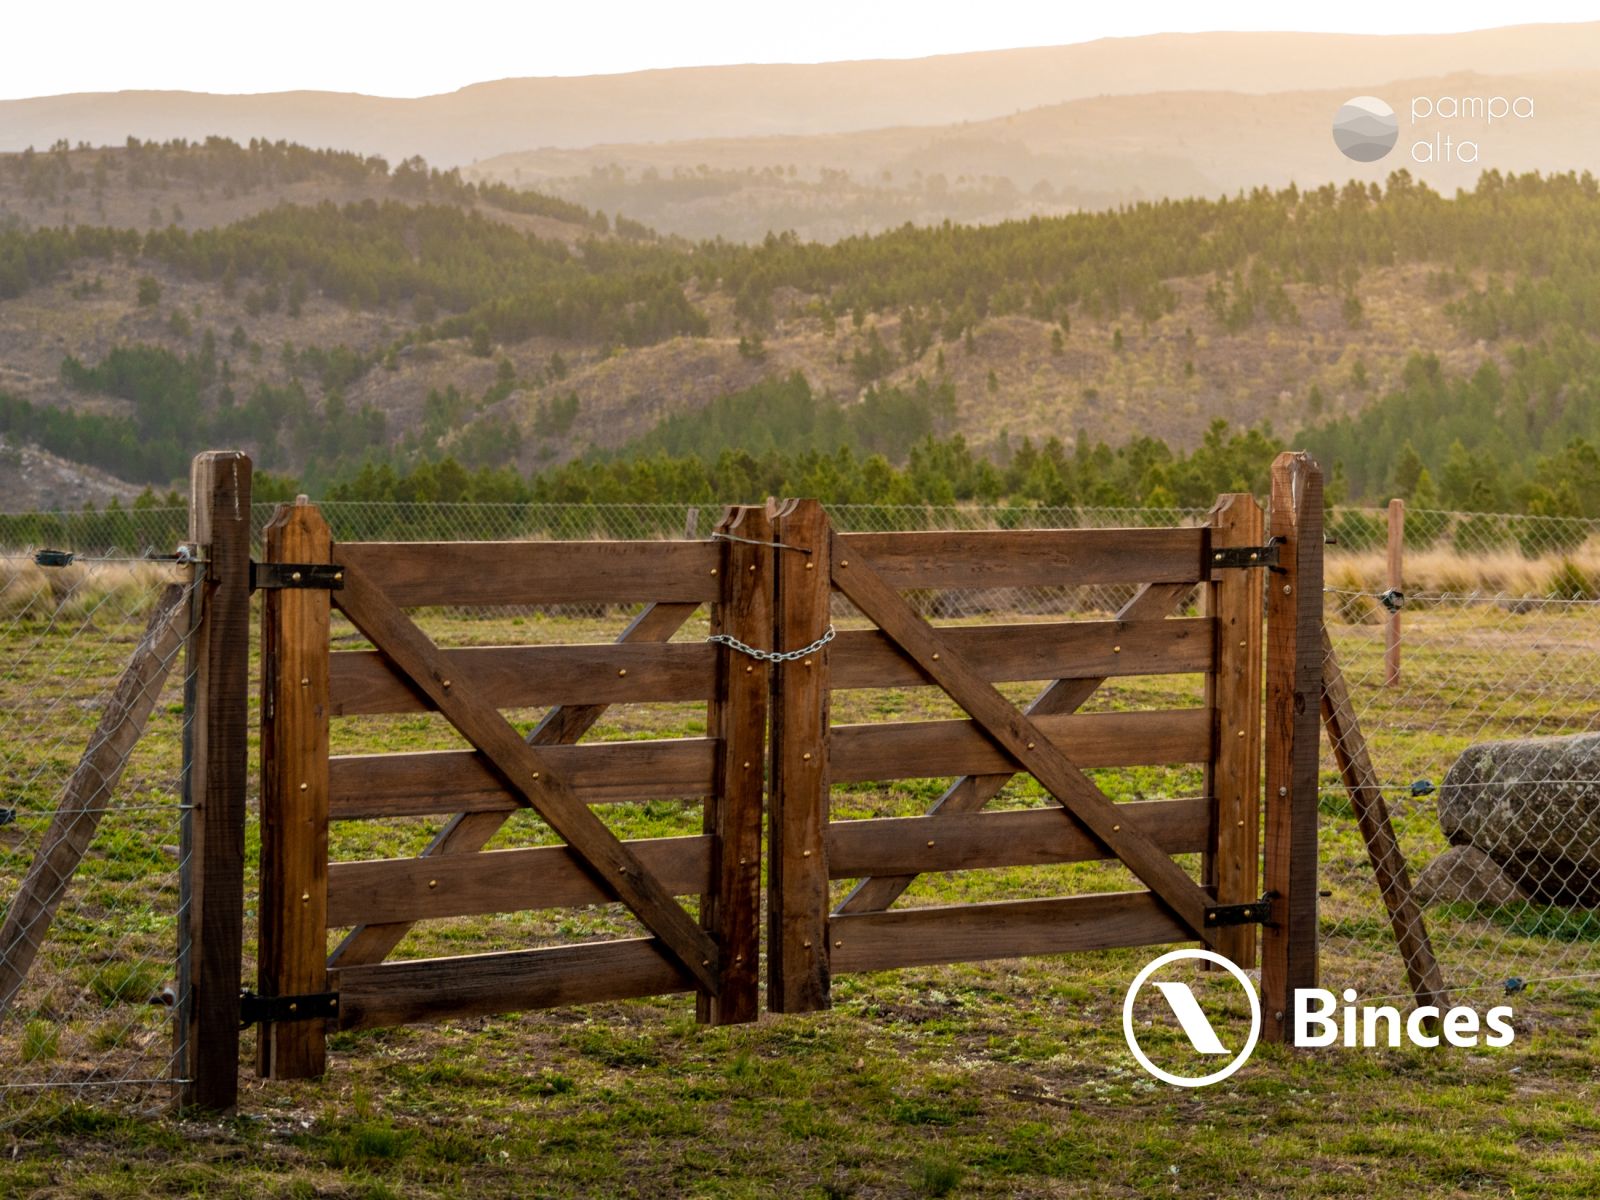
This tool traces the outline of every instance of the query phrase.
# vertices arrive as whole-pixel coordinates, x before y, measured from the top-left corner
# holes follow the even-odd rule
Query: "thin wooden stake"
[[[1388,507],[1387,588],[1403,596],[1404,587],[1403,560],[1404,546],[1405,502],[1402,498],[1391,499]],[[1386,641],[1385,665],[1387,686],[1398,686],[1401,676],[1401,612],[1397,605],[1386,613],[1385,629]]]
[[[195,594],[198,616],[188,646],[184,792],[186,807],[180,850],[179,1001],[175,1017],[175,1060],[181,1077],[179,1104],[226,1112],[236,1107],[238,1090],[240,993],[242,972],[244,844],[248,778],[251,459],[239,451],[213,451],[196,456],[192,468],[189,539],[203,558],[203,582]]]
[[[1413,898],[1408,869],[1395,834],[1387,806],[1326,627],[1322,635],[1324,659],[1321,710],[1327,736],[1353,808],[1418,1006],[1448,1007],[1443,982],[1421,912]]]
[[[1274,913],[1262,936],[1263,1036],[1270,1041],[1289,1041],[1295,991],[1316,986],[1318,975],[1317,829],[1322,667],[1323,506],[1321,470],[1308,454],[1287,452],[1277,457],[1272,468],[1271,534],[1281,541],[1280,566],[1267,583],[1265,887]]]

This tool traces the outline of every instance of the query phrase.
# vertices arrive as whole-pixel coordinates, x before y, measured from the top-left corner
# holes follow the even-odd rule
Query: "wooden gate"
[[[751,1020],[757,1013],[760,835],[767,683],[766,664],[707,641],[668,642],[702,604],[710,604],[712,628],[754,645],[770,635],[770,525],[764,508],[730,509],[714,541],[335,544],[314,505],[282,507],[269,526],[255,584],[264,591],[260,970],[258,994],[246,998],[246,1017],[263,1023],[258,1065],[269,1077],[290,1078],[321,1073],[327,1027],[350,1028],[694,990],[702,1019],[719,1023]],[[647,937],[417,961],[384,961],[414,923],[431,919],[621,900],[649,931]],[[430,607],[586,604],[647,605],[610,646],[527,646],[440,649],[407,611]],[[329,717],[409,711],[439,712],[469,745],[461,750],[329,756]],[[421,857],[328,863],[328,822],[417,816],[449,818]],[[708,737],[577,744],[612,703],[709,700]],[[704,834],[625,843],[590,806],[663,797],[704,797]],[[519,807],[534,810],[566,845],[481,852]],[[329,619],[332,608],[343,612],[374,649],[329,653]],[[526,738],[500,710],[555,705]],[[701,896],[698,919],[678,901],[682,895]],[[329,928],[349,930],[329,956]]]
[[[384,1025],[692,990],[701,1020],[728,1024],[757,1016],[763,798],[767,806],[768,1008],[785,1013],[826,1008],[833,974],[933,963],[1197,940],[1248,966],[1260,948],[1267,1038],[1282,1038],[1289,995],[1316,982],[1316,825],[1321,566],[1320,476],[1305,456],[1284,455],[1275,466],[1272,538],[1250,495],[1224,495],[1199,528],[836,534],[816,501],[731,509],[709,541],[335,544],[314,505],[283,506],[269,527],[253,584],[264,592],[260,974],[244,1016],[261,1022],[259,1068],[274,1078],[319,1074],[327,1029]],[[417,921],[617,901],[634,913],[647,936],[422,960],[385,961]],[[439,648],[410,613],[432,607],[587,604],[646,606],[611,645]],[[1143,888],[1023,900],[894,909],[921,872],[1118,860]],[[935,626],[906,595],[954,589],[1082,588],[1127,585],[1132,598],[1102,619]],[[330,717],[435,711],[466,741],[465,749],[330,756]],[[427,850],[412,858],[329,863],[329,821],[447,817]],[[594,743],[579,741],[613,703],[707,700],[706,737]],[[833,690],[937,686],[967,714],[963,719],[832,725]],[[928,777],[954,780],[924,816],[834,821],[832,785]],[[703,834],[622,842],[599,814],[610,801],[703,797]],[[1205,692],[1189,708],[1081,711],[1109,678],[1201,674]],[[1196,796],[1114,803],[1085,771],[1148,764],[1202,765]],[[565,844],[483,851],[518,809],[532,809]],[[1055,803],[1046,807],[982,811],[1021,772],[1033,776]],[[374,648],[331,652],[330,613],[339,609]],[[669,641],[704,603],[710,606],[712,639]],[[995,684],[1051,680],[1024,708],[1011,703]],[[553,707],[525,738],[502,710]],[[833,609],[841,596],[866,620],[833,634]],[[829,885],[858,881],[833,905]],[[348,930],[329,955],[329,929]],[[1200,855],[1192,872],[1174,856]],[[701,897],[693,917],[680,898]]]

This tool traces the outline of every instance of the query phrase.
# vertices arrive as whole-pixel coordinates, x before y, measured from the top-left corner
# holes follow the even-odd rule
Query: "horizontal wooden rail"
[[[411,1023],[693,991],[694,981],[674,963],[658,938],[641,938],[478,955],[460,956],[329,969],[330,987],[340,994],[340,1028],[351,1029],[394,1026]]]
[[[1037,809],[832,822],[826,832],[827,860],[830,878],[855,878],[870,875],[909,875],[927,872],[1094,861],[1108,857],[1106,849],[1057,806]],[[1201,851],[1208,845],[1211,803],[1203,797],[1176,800],[1132,802],[1118,806],[1130,825],[1149,835],[1161,849],[1174,854]]]
[[[445,651],[446,662],[475,681],[483,698],[500,708],[707,700],[715,689],[716,648],[703,642],[481,647]],[[331,655],[332,716],[426,711],[433,708],[375,651],[347,651]]]
[[[859,972],[922,965],[1190,941],[1195,937],[1151,892],[1123,892],[1034,900],[941,906],[833,916],[830,925],[831,972]]]
[[[894,588],[985,588],[1044,587],[1120,583],[1197,582],[1208,577],[1204,558],[1207,531],[1201,528],[865,533],[834,534],[839,555],[846,560],[857,554]]]
[[[1214,661],[1214,622],[1207,618],[1177,618],[1171,620],[1051,622],[1005,625],[941,627],[941,635],[991,682],[1208,672]],[[831,648],[829,684],[833,689],[891,687],[931,684],[929,677],[880,630],[841,630]]]
[[[485,758],[473,751],[431,751],[380,755],[336,756],[330,761],[330,820],[355,820],[454,813],[512,811],[525,807],[512,797]],[[633,741],[540,747],[550,769],[571,780],[574,791],[587,803],[702,797],[714,787],[716,739],[702,738]]]
[[[391,602],[401,607],[436,606],[496,606],[587,602],[708,601],[719,595],[720,545],[707,541],[343,543],[335,547],[335,561],[360,568]]]
[[[616,894],[602,885],[567,846],[554,845],[440,857],[336,862],[328,867],[328,924],[333,927],[413,921],[471,915],[615,902]],[[703,893],[710,877],[711,837],[698,836],[630,841],[624,843],[665,888],[678,895]]]
[[[1017,772],[1019,765],[971,720],[952,720],[835,726],[831,731],[830,773],[835,783]],[[1060,715],[1034,717],[1035,724],[1078,768],[1203,762],[1211,755],[1213,710],[1202,708],[1172,710]]]

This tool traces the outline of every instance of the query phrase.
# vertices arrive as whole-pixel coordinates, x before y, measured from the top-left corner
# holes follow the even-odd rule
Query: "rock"
[[[1413,897],[1421,907],[1453,903],[1467,903],[1497,906],[1525,900],[1529,897],[1498,863],[1478,849],[1470,846],[1452,846],[1426,866],[1413,883]]]
[[[1473,847],[1491,858],[1534,899],[1556,904],[1592,906],[1600,901],[1600,733],[1485,743],[1468,748],[1452,765],[1440,789],[1438,805],[1440,825],[1452,845]]]

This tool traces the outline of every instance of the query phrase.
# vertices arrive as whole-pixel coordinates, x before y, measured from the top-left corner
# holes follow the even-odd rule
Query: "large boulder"
[[[1485,743],[1469,747],[1448,771],[1438,796],[1441,829],[1453,845],[1474,847],[1496,861],[1512,881],[1533,898],[1550,903],[1590,906],[1600,903],[1600,733]]]
[[[1412,896],[1423,907],[1454,903],[1480,904],[1495,907],[1527,900],[1528,896],[1497,862],[1472,846],[1452,846],[1438,856],[1422,870],[1413,883]]]

